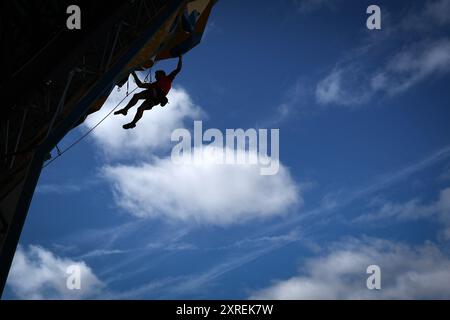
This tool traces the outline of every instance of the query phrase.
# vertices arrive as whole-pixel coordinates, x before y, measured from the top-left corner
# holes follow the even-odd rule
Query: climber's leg
[[[142,118],[144,111],[152,109],[154,105],[153,101],[149,99],[147,99],[139,106],[135,116],[132,122],[123,126],[124,129],[128,129],[133,128],[135,127],[137,122]]]
[[[115,115],[120,114],[127,115],[127,111],[135,105],[136,105],[139,100],[142,100],[147,98],[148,96],[148,92],[144,91],[141,92],[136,94],[134,94],[132,98],[128,103],[123,109],[119,110],[114,113]]]

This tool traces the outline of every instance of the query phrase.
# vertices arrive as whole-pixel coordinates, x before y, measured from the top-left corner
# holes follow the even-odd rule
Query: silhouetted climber
[[[142,83],[137,76],[135,72],[132,72],[132,75],[135,80],[138,87],[148,89],[136,94],[135,94],[126,107],[113,113],[116,115],[120,114],[127,115],[128,110],[138,103],[140,99],[145,101],[139,106],[133,121],[123,126],[124,129],[130,129],[135,127],[137,122],[141,119],[145,110],[151,110],[155,105],[161,104],[161,106],[165,106],[168,102],[167,97],[166,97],[170,90],[173,81],[182,68],[182,56],[179,56],[178,67],[168,75],[162,70],[155,71],[155,77],[156,81],[152,83]]]

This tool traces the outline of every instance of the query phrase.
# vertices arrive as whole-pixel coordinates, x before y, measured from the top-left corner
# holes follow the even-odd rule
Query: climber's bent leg
[[[135,105],[136,105],[138,101],[144,99],[148,98],[148,93],[145,91],[141,92],[133,95],[132,99],[128,102],[128,103],[123,109],[119,110],[114,113],[115,115],[120,114],[127,115],[127,111]]]
[[[124,129],[128,129],[133,128],[135,127],[137,122],[142,118],[144,111],[149,110],[150,110],[153,108],[154,104],[151,100],[146,100],[139,106],[135,116],[132,122],[123,126]]]

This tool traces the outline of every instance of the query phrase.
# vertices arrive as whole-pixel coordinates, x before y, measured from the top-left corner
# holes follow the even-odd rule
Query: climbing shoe
[[[127,124],[123,125],[123,128],[126,129],[130,129],[136,127],[136,124],[132,123]]]
[[[114,115],[118,115],[121,114],[125,116],[127,115],[127,110],[123,109],[119,110],[115,112],[114,111]]]

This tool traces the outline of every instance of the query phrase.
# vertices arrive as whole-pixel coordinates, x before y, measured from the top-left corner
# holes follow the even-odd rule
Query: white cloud
[[[302,203],[299,193],[299,188],[293,180],[287,168],[280,164],[279,173],[271,176],[261,176],[258,165],[242,164],[217,164],[215,157],[218,153],[211,147],[207,147],[202,160],[191,163],[176,164],[169,158],[156,159],[152,162],[134,166],[128,165],[107,166],[103,170],[103,175],[114,187],[116,201],[119,206],[136,216],[153,218],[160,217],[178,221],[204,223],[218,225],[226,225],[245,222],[251,219],[271,217],[284,214],[291,207]]]
[[[83,261],[74,261],[70,259],[58,257],[51,252],[41,247],[30,245],[27,250],[19,246],[16,252],[8,279],[7,284],[19,299],[84,299],[95,298],[101,291],[104,285],[95,275],[89,267]],[[66,273],[67,268],[72,265],[79,266],[81,273],[81,290],[68,290],[66,286],[67,277],[70,275]]]
[[[181,88],[172,88],[168,96],[169,104],[164,107],[158,106],[149,111],[145,112],[143,118],[138,122],[137,127],[131,130],[123,130],[122,125],[132,120],[138,107],[141,102],[131,109],[126,117],[119,115],[112,115],[98,127],[93,131],[92,136],[94,140],[109,158],[128,158],[143,155],[150,150],[165,149],[170,145],[170,137],[173,130],[177,128],[183,127],[183,121],[190,118],[195,119],[200,116],[202,112],[201,108],[195,105],[186,91]],[[89,116],[83,124],[86,128],[91,128],[116,106],[119,101],[123,98],[124,94],[113,91],[113,92],[101,110]],[[130,95],[117,110],[125,106],[131,98]]]
[[[316,96],[319,103],[324,104],[333,103],[333,102],[342,100],[342,91],[341,87],[342,75],[341,77],[342,71],[334,71],[328,75],[328,76],[318,83],[316,90]]]
[[[317,102],[322,105],[333,104],[352,106],[361,104],[365,102],[370,98],[371,92],[357,84],[361,80],[356,78],[358,74],[355,72],[356,66],[348,67],[334,70],[317,84],[315,93]],[[353,75],[349,75],[353,72]]]
[[[419,199],[415,199],[402,203],[384,203],[379,210],[374,213],[365,214],[360,216],[353,221],[357,222],[361,222],[365,223],[379,220],[388,219],[391,221],[395,220],[399,221],[416,220],[426,218],[437,218],[442,223],[444,230],[441,235],[444,240],[450,240],[450,188],[446,188],[440,192],[439,197],[437,200],[428,204],[423,204]]]
[[[320,105],[336,105],[353,107],[362,105],[379,96],[400,94],[431,77],[444,75],[450,73],[450,42],[445,24],[450,22],[449,14],[450,0],[427,1],[424,6],[419,9],[415,8],[397,19],[386,9],[383,15],[384,19],[382,30],[376,33],[372,32],[368,33],[360,45],[347,53],[317,84],[315,92],[316,100]]]
[[[413,45],[396,53],[389,53],[393,56],[383,64],[385,65],[378,69],[372,69],[368,66],[362,66],[354,62],[351,62],[335,69],[318,83],[316,87],[316,99],[318,103],[323,105],[332,104],[347,106],[357,106],[369,101],[376,93],[384,93],[390,95],[398,94],[403,92],[422,81],[434,75],[443,75],[450,72],[450,40],[446,39],[442,39],[431,43],[427,42]]]
[[[442,39],[431,43],[426,42],[416,46],[399,52],[389,61],[385,69],[376,74],[373,79],[382,78],[384,79],[371,89],[375,90],[383,90],[391,94],[399,93],[408,89],[419,82],[432,75],[437,74],[444,74],[450,72],[450,41],[447,39]]]
[[[363,241],[353,240],[334,246],[327,255],[311,258],[307,260],[301,270],[301,274],[286,280],[277,281],[267,288],[254,292],[250,299],[286,299],[290,300],[303,299],[440,299],[450,299],[450,260],[439,251],[434,245],[428,244],[415,248],[382,240],[372,239],[367,239]],[[366,286],[366,267],[374,264],[381,267],[381,290],[368,290]]]

